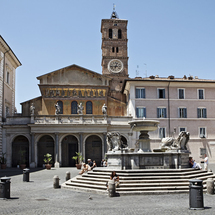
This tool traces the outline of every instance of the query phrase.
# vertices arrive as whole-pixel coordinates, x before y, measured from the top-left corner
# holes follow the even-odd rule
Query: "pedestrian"
[[[88,161],[88,164],[91,168],[93,165],[93,161],[92,163],[91,159],[86,160]]]
[[[100,164],[101,167],[103,167],[104,160],[103,158]]]
[[[208,170],[208,159],[207,154],[205,154],[204,163],[204,170]]]

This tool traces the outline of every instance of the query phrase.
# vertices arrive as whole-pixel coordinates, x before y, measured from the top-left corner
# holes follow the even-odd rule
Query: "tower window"
[[[118,29],[118,39],[121,39],[122,38],[122,34],[121,29]]]
[[[11,73],[7,72],[7,76],[6,81],[9,85],[10,83],[10,74]]]
[[[116,49],[117,54],[119,50],[117,46]]]
[[[112,47],[112,52],[115,52],[115,47]]]
[[[109,29],[109,38],[112,39],[112,29]]]

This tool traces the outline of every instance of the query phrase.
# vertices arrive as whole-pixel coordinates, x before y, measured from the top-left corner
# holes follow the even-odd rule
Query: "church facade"
[[[115,10],[109,19],[103,19],[101,24],[102,42],[102,74],[98,73],[74,64],[40,76],[38,77],[41,96],[21,103],[22,109],[22,115],[8,116],[3,128],[5,133],[4,142],[7,154],[7,166],[16,167],[20,162],[21,153],[24,153],[26,165],[32,167],[42,167],[44,155],[48,153],[52,154],[53,160],[55,167],[64,166],[75,166],[75,160],[72,159],[76,152],[81,152],[85,161],[89,158],[96,161],[99,164],[104,157],[107,150],[106,136],[107,132],[118,131],[122,135],[122,139],[125,145],[129,142],[131,133],[128,123],[132,118],[127,116],[126,109],[125,95],[121,92],[124,79],[128,78],[127,34],[127,20],[122,20],[117,17]],[[105,106],[108,108],[106,114],[101,110]],[[79,111],[80,104],[82,108],[81,114]],[[58,111],[55,107],[58,106]]]

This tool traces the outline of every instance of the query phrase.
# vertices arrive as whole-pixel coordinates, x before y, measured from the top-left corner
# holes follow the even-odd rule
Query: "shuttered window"
[[[145,98],[145,88],[136,88],[136,93],[135,98]]]
[[[166,112],[166,108],[157,108],[157,118],[166,118],[167,116]]]
[[[197,108],[197,118],[207,118],[207,112],[206,108]]]
[[[137,118],[141,118],[145,117],[146,119],[146,108],[141,107],[137,107],[136,110],[136,116]]]
[[[198,89],[198,98],[200,99],[204,99],[204,90],[202,89]]]
[[[178,93],[179,91],[179,99],[184,99],[185,98],[184,95],[184,89],[179,89]]]
[[[187,108],[178,108],[179,115],[178,113],[179,117],[180,118],[187,118]]]

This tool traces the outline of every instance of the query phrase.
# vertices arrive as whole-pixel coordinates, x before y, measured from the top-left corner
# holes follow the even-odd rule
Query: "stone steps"
[[[211,172],[200,170],[191,169],[173,170],[149,170],[142,169],[144,170],[124,170],[117,170],[117,175],[118,173],[120,179],[120,183],[119,188],[116,188],[116,192],[117,192],[121,195],[127,195],[150,194],[156,194],[179,193],[189,193],[189,180],[196,178],[203,180],[203,189],[206,190],[206,180],[209,178],[215,178],[215,175]],[[68,188],[82,191],[99,193],[100,194],[107,194],[107,189],[106,184],[109,179],[112,170],[104,168],[97,168],[92,171],[77,176],[60,185],[64,188]]]

